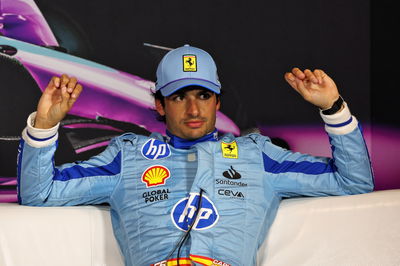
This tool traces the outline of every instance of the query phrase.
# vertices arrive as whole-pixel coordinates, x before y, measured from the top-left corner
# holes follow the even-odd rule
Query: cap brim
[[[186,87],[191,86],[199,86],[207,89],[217,94],[220,94],[220,86],[217,85],[211,82],[205,80],[189,78],[190,79],[182,79],[171,82],[167,85],[160,89],[161,90],[161,94],[166,97],[169,96],[179,90]]]

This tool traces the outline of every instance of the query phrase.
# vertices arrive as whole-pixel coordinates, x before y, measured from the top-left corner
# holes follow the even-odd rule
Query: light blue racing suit
[[[28,119],[28,126],[23,132],[18,161],[19,199],[21,204],[36,206],[55,206],[110,203],[112,222],[115,236],[124,255],[126,265],[176,265],[179,257],[179,265],[229,265],[242,266],[255,265],[257,251],[274,219],[282,197],[306,196],[344,195],[369,192],[373,190],[373,179],[368,152],[357,121],[346,108],[338,114],[323,117],[332,147],[333,159],[314,157],[285,150],[272,144],[269,138],[258,134],[235,138],[231,133],[211,141],[201,141],[189,148],[182,149],[180,143],[172,144],[159,134],[153,134],[149,137],[132,134],[125,134],[112,140],[104,152],[86,161],[55,166],[53,158],[57,145],[57,127],[49,130],[34,129],[31,125],[34,114]],[[206,139],[213,138],[210,134]]]

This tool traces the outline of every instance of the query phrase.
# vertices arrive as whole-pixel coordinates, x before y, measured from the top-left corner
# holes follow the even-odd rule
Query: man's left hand
[[[285,78],[288,83],[307,101],[318,107],[323,110],[331,108],[334,103],[339,97],[339,93],[336,85],[334,82],[323,70],[317,69],[313,71],[306,69],[303,71],[296,67],[291,70],[291,72],[285,73]]]

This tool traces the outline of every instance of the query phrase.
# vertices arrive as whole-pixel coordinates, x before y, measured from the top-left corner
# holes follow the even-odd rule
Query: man
[[[312,71],[295,68],[285,75],[287,82],[308,101],[321,109],[321,115],[330,138],[334,159],[314,157],[290,152],[272,144],[268,138],[255,133],[236,138],[230,134],[219,137],[215,128],[216,113],[220,106],[221,85],[218,80],[215,63],[209,54],[200,49],[186,45],[167,53],[158,66],[155,103],[156,111],[166,120],[167,138],[155,132],[149,137],[132,134],[125,134],[113,140],[105,151],[87,161],[55,167],[52,160],[56,146],[58,124],[72,107],[82,90],[76,79],[64,75],[60,78],[54,77],[44,92],[39,102],[37,111],[28,118],[27,128],[23,131],[18,163],[19,195],[21,204],[47,206],[110,203],[114,232],[128,265],[256,265],[256,253],[273,221],[281,198],[302,195],[311,196],[355,194],[373,191],[373,179],[367,150],[357,122],[340,96],[333,80],[321,70]]]

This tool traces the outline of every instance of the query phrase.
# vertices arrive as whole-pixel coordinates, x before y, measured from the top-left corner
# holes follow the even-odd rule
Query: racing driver
[[[373,178],[368,152],[357,120],[341,97],[333,80],[322,70],[302,70],[295,68],[285,74],[286,81],[307,101],[319,108],[332,148],[332,158],[322,158],[292,152],[273,145],[268,137],[257,134],[236,137],[231,134],[219,136],[215,127],[216,115],[221,103],[221,85],[218,79],[216,66],[211,56],[203,50],[186,45],[167,53],[158,65],[155,98],[155,108],[159,115],[165,119],[167,131],[165,136],[155,132],[149,137],[128,133],[113,139],[103,152],[85,161],[55,166],[53,159],[57,144],[59,124],[79,97],[82,87],[76,79],[65,74],[60,77],[53,77],[41,97],[36,111],[29,116],[26,127],[23,131],[18,156],[18,180],[19,200],[22,205],[45,206],[61,206],[109,203],[114,233],[125,259],[125,265],[227,265],[242,266],[255,265],[257,251],[274,219],[281,199],[294,196],[316,196],[357,194],[373,191]]]

